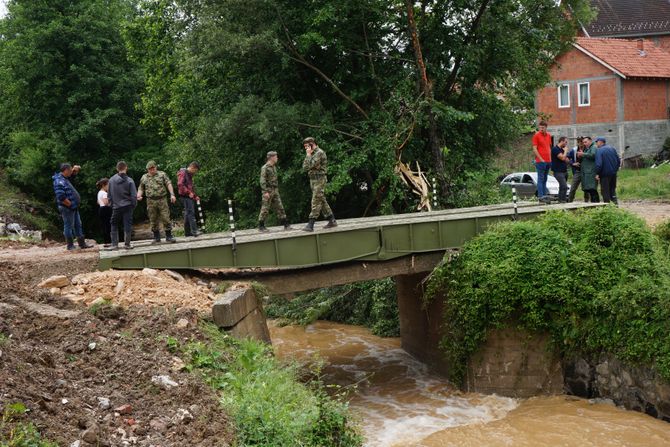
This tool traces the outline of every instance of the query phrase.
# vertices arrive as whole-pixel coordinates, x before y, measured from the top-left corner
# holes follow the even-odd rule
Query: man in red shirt
[[[543,120],[539,122],[539,130],[534,135],[532,141],[533,149],[533,153],[535,157],[535,163],[537,174],[537,193],[538,199],[542,202],[549,202],[548,191],[546,186],[551,164],[551,136],[547,131],[547,122]]]

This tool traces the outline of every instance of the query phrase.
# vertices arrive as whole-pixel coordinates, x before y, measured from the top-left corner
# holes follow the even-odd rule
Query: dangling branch
[[[277,9],[278,16],[282,24],[286,38],[286,42],[284,42],[284,46],[289,52],[288,57],[293,60],[307,67],[319,75],[323,79],[333,88],[335,92],[355,107],[355,109],[367,119],[369,118],[367,114],[352,98],[347,95],[337,86],[335,82],[317,67],[307,61],[299,52],[293,44],[293,40],[287,27],[284,22],[279,10]]]

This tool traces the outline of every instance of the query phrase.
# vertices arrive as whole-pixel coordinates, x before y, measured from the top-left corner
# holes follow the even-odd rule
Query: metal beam
[[[325,287],[330,287],[415,273],[427,273],[431,271],[443,260],[445,252],[440,251],[423,254],[411,255],[387,261],[367,262],[358,261],[286,271],[285,269],[266,269],[259,272],[257,268],[251,271],[227,270],[211,270],[199,271],[199,277],[214,280],[257,282],[262,283],[273,295],[282,295],[302,292]]]
[[[178,269],[229,268],[269,268],[292,269],[334,264],[352,261],[384,261],[413,254],[435,252],[458,248],[465,242],[495,223],[510,220],[513,215],[513,208],[509,204],[493,206],[343,220],[337,228],[309,233],[298,230],[282,231],[275,229],[269,233],[259,233],[255,230],[238,231],[236,249],[233,249],[232,240],[228,233],[219,233],[197,238],[181,238],[177,244],[152,245],[147,242],[138,243],[133,251],[100,251],[100,269],[140,269],[145,267]],[[519,207],[519,219],[530,219],[549,210],[568,210],[592,207],[599,204],[583,204],[541,205],[526,203]]]

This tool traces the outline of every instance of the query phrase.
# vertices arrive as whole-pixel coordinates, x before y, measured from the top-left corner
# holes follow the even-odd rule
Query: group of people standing
[[[177,199],[171,181],[165,172],[159,170],[155,161],[149,161],[146,166],[147,172],[142,176],[137,189],[133,179],[127,175],[128,167],[127,162],[119,161],[116,166],[117,173],[110,178],[101,178],[96,184],[98,191],[97,195],[98,213],[106,249],[115,250],[119,248],[120,233],[123,237],[124,248],[132,249],[131,243],[133,214],[138,202],[146,197],[148,214],[154,243],[161,243],[160,231],[162,226],[165,232],[165,240],[171,243],[176,242],[172,232],[168,200],[174,204]],[[91,247],[85,241],[79,213],[81,198],[71,180],[80,172],[80,166],[63,163],[60,167],[60,171],[52,177],[54,190],[59,211],[64,223],[64,233],[69,251],[75,249],[74,240],[76,239],[82,249]],[[199,164],[195,161],[178,171],[178,194],[184,208],[184,227],[186,236],[196,236],[200,235],[195,216],[195,203],[200,200],[194,190],[193,177],[199,170]]]
[[[184,236],[198,237],[201,233],[195,215],[196,203],[200,200],[195,191],[193,179],[200,169],[200,165],[194,161],[177,172],[177,193],[175,194],[171,180],[165,172],[159,170],[155,161],[149,161],[137,188],[132,178],[127,175],[128,167],[127,162],[119,161],[116,166],[117,173],[110,178],[101,178],[96,184],[98,189],[97,201],[105,249],[118,250],[121,235],[126,249],[132,249],[131,243],[133,214],[138,202],[146,198],[148,215],[153,236],[153,243],[161,243],[161,226],[165,232],[165,242],[176,243],[172,230],[169,203],[176,203],[178,195],[184,210]],[[52,177],[57,206],[64,224],[64,233],[68,250],[75,250],[75,239],[82,249],[93,247],[86,243],[79,213],[81,197],[71,180],[81,171],[81,166],[62,163],[59,172]],[[305,153],[303,168],[309,176],[312,195],[309,221],[303,230],[312,232],[316,221],[322,214],[328,221],[324,228],[332,228],[338,226],[333,213],[325,197],[325,188],[327,181],[327,156],[312,136],[302,140]],[[274,211],[285,229],[291,229],[280,197],[277,170],[278,154],[273,151],[267,153],[266,162],[261,169],[260,182],[262,193],[258,230],[267,233],[265,222],[270,210]]]
[[[598,183],[605,203],[618,203],[616,195],[617,175],[621,165],[621,159],[615,148],[607,144],[605,137],[598,137],[594,140],[589,136],[577,136],[577,145],[568,151],[568,138],[562,135],[556,144],[552,146],[552,136],[547,130],[547,125],[546,121],[540,121],[538,130],[533,137],[532,143],[537,175],[537,194],[540,201],[546,203],[550,202],[547,186],[547,179],[551,169],[559,185],[558,201],[562,203],[574,201],[577,190],[581,186],[584,193],[584,201],[597,203],[601,201],[598,192]],[[572,173],[573,179],[568,189],[568,166]]]

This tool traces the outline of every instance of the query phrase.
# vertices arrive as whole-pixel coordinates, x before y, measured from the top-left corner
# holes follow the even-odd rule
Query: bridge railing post
[[[514,220],[516,221],[518,217],[518,202],[516,188],[516,183],[512,181],[511,185],[512,189],[512,195],[514,212],[513,219]]]
[[[232,201],[231,199],[228,199],[229,219],[232,241],[232,249],[234,253],[236,250],[236,235],[234,217]]]

